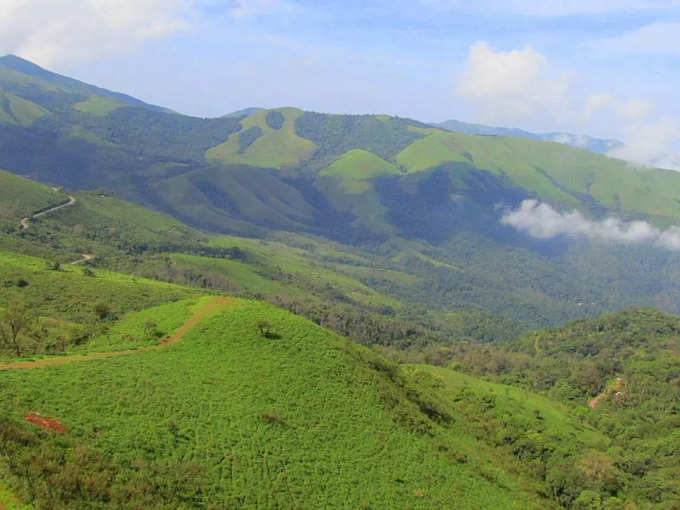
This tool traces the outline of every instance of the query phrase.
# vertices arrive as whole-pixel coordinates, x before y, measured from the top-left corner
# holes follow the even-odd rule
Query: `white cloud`
[[[186,16],[189,10],[196,2],[192,0],[72,0],[66,1],[44,0],[3,0],[0,4],[0,54],[12,53],[46,66],[57,66],[88,61],[133,50],[148,41],[165,37],[189,27]]]
[[[680,156],[676,151],[676,147],[680,139],[680,129],[674,120],[667,118],[663,118],[658,121],[635,123],[625,128],[626,133],[624,146],[616,148],[609,152],[610,156],[653,167],[680,170]]]
[[[677,150],[680,145],[680,128],[673,119],[654,116],[654,104],[642,98],[621,98],[608,93],[596,92],[581,100],[575,100],[569,74],[553,69],[546,57],[531,48],[506,52],[495,51],[484,42],[478,42],[471,47],[466,65],[459,77],[454,91],[457,96],[473,108],[478,119],[483,122],[515,127],[552,131],[571,127],[580,130],[589,125],[596,118],[605,120],[602,125],[614,126],[618,132],[615,136],[623,140],[624,146],[613,149],[608,155],[646,166],[680,170],[680,155]]]
[[[602,110],[611,110],[621,117],[635,121],[638,121],[646,117],[652,110],[652,105],[649,101],[637,98],[619,99],[608,93],[597,93],[589,96],[586,100],[586,104],[584,114],[588,119],[595,113]]]
[[[531,48],[506,52],[494,51],[486,42],[478,42],[471,47],[465,69],[460,76],[455,91],[456,95],[472,104],[479,112],[484,122],[510,123],[532,121],[548,112],[555,118],[568,114],[564,107],[570,104],[569,98],[570,80],[568,75],[555,73],[549,65],[546,57]]]
[[[630,244],[638,244],[643,243],[671,250],[680,250],[680,227],[675,226],[663,231],[644,221],[636,221],[626,222],[618,218],[613,217],[600,221],[593,221],[586,218],[578,211],[563,213],[557,211],[547,204],[532,199],[523,201],[518,209],[506,213],[501,219],[501,223],[527,233],[534,238],[547,239],[563,235],[576,238],[580,237],[597,240]]]
[[[680,22],[657,22],[642,27],[629,33],[596,41],[590,46],[603,55],[609,55],[613,53],[626,54],[680,54]]]

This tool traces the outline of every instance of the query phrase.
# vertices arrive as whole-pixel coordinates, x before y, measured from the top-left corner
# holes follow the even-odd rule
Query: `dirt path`
[[[122,356],[164,348],[178,341],[193,327],[207,317],[223,309],[234,301],[230,298],[226,297],[214,297],[184,322],[170,337],[166,338],[163,342],[156,345],[133,349],[109,352],[98,352],[86,354],[80,354],[49,358],[33,361],[26,361],[9,363],[0,365],[0,370],[21,369],[29,369],[67,364],[79,361],[88,361]]]
[[[20,221],[21,229],[24,230],[28,229],[30,225],[30,220],[34,219],[63,208],[74,205],[76,203],[76,199],[69,195],[67,195],[68,201],[35,214],[29,217],[23,218]]]
[[[607,387],[598,395],[592,399],[588,403],[588,407],[595,408],[604,400],[611,394],[620,390],[623,384],[623,379],[619,377],[615,381]]]
[[[87,253],[83,253],[80,258],[72,262],[70,262],[70,265],[74,265],[87,261],[91,260],[95,257],[93,256],[95,255]]]

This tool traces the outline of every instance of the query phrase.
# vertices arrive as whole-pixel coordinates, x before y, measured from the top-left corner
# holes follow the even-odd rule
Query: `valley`
[[[59,75],[11,55],[0,59],[0,303],[0,508],[607,508],[675,508],[680,498],[680,333],[679,254],[671,244],[564,234],[537,236],[503,221],[529,199],[550,206],[557,216],[633,232],[635,226],[671,237],[680,221],[680,175],[675,171],[643,167],[577,147],[511,131],[475,134],[484,126],[439,127],[395,116],[322,114],[294,108],[252,109],[219,118],[190,117]],[[595,148],[614,141],[589,139]]]

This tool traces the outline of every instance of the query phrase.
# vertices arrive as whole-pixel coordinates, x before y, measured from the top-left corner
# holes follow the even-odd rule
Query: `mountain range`
[[[456,124],[451,131],[410,119],[381,115],[331,115],[292,108],[248,109],[214,119],[192,117],[64,77],[13,56],[0,58],[0,353],[0,508],[440,508],[675,508],[680,497],[680,342],[680,319],[644,305],[680,313],[680,173],[640,167],[600,154],[611,141],[590,140],[592,151],[513,130]]]
[[[499,136],[507,136],[531,139],[549,142],[557,142],[603,154],[607,154],[614,149],[622,147],[623,143],[617,140],[596,138],[586,135],[579,135],[571,133],[560,132],[544,133],[534,133],[516,128],[494,127],[481,124],[469,123],[456,120],[448,120],[434,125],[450,131],[476,135]]]
[[[543,325],[632,305],[653,305],[680,312],[676,250],[619,233],[623,243],[602,230],[608,218],[625,230],[629,220],[637,222],[656,233],[680,221],[680,175],[672,171],[639,167],[576,147],[524,137],[475,135],[449,131],[410,119],[380,115],[340,115],[306,112],[295,108],[251,109],[223,118],[205,119],[187,116],[57,75],[14,56],[0,58],[0,90],[3,96],[0,124],[0,169],[70,189],[98,190],[167,214],[198,229],[252,237],[266,237],[284,231],[333,241],[379,259],[383,269],[400,271],[417,278],[415,287],[387,279],[376,283],[384,290],[440,309],[481,310],[532,325]],[[541,210],[525,209],[531,200],[547,205],[562,225],[554,235],[536,234],[531,225],[507,222],[508,214],[524,205],[526,214],[538,214]],[[402,256],[408,246],[421,260],[416,266]],[[583,224],[573,233],[568,222]]]

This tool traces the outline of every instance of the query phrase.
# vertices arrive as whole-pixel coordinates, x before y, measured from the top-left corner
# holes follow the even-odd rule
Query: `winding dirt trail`
[[[74,265],[87,261],[91,260],[95,257],[94,256],[93,254],[86,253],[82,253],[80,258],[74,261],[69,263],[70,265]]]
[[[63,208],[71,206],[75,204],[76,200],[73,196],[67,195],[68,201],[40,212],[34,214],[29,217],[23,218],[20,221],[21,229],[24,230],[28,229],[30,225],[30,220],[33,219],[38,218],[47,214]]]
[[[229,305],[233,304],[233,299],[228,297],[214,297],[190,317],[170,336],[160,343],[155,345],[133,349],[109,352],[94,352],[96,353],[70,355],[59,357],[54,357],[33,361],[14,362],[0,365],[0,370],[6,370],[29,369],[68,364],[73,362],[97,360],[128,355],[160,349],[164,348],[182,339],[185,334],[193,327],[204,319],[224,309]]]

